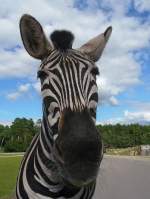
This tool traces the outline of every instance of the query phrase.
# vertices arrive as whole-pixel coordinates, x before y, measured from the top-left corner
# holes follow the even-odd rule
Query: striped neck
[[[71,188],[66,185],[62,182],[60,178],[59,171],[56,166],[53,157],[52,150],[54,142],[52,129],[48,125],[47,119],[43,114],[43,118],[41,128],[41,132],[35,136],[23,159],[18,177],[17,181],[16,192],[16,198],[19,199],[25,198],[28,199],[37,199],[62,198],[82,199],[81,198],[91,199],[93,195],[95,188],[95,183],[89,184],[88,186],[79,188]]]

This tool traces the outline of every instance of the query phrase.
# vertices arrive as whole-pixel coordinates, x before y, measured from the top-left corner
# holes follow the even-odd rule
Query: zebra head
[[[51,41],[48,41],[40,24],[36,19],[29,15],[23,15],[20,22],[20,27],[22,39],[27,52],[33,57],[41,60],[41,64],[38,72],[38,76],[41,81],[41,90],[43,98],[44,112],[49,125],[52,130],[54,142],[52,152],[55,158],[56,164],[63,180],[75,186],[82,186],[90,183],[96,180],[103,152],[102,151],[102,142],[100,134],[97,130],[95,123],[96,115],[96,111],[98,100],[98,96],[96,80],[96,76],[98,73],[98,69],[95,64],[95,63],[100,57],[112,31],[111,27],[107,28],[105,32],[92,39],[78,49],[73,49],[72,45],[74,37],[72,33],[66,30],[60,31],[54,31],[51,35]]]

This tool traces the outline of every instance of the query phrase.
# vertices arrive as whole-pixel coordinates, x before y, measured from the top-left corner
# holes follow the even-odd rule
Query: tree
[[[0,150],[2,147],[4,138],[3,137],[3,132],[5,127],[4,126],[0,124]]]
[[[32,119],[20,118],[16,118],[12,124],[10,128],[11,132],[11,134],[9,138],[9,140],[6,144],[4,149],[6,150],[4,151],[25,151],[29,145],[33,137],[36,133],[36,129],[34,125],[34,123]]]
[[[148,126],[143,126],[138,124],[124,125],[117,124],[115,125],[100,125],[97,127],[100,131],[101,132],[104,144],[105,147],[114,148],[119,148],[137,146],[143,144],[150,144],[150,125]]]
[[[11,134],[9,126],[4,126],[6,127],[2,126],[0,128],[1,128],[0,133],[0,149],[2,149],[10,138],[11,136]]]

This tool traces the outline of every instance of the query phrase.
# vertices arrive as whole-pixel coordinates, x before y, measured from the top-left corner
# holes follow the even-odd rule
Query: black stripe
[[[90,96],[89,101],[90,102],[92,100],[96,102],[98,102],[98,94],[99,93],[95,92]]]
[[[48,145],[46,140],[46,138],[43,132],[40,134],[41,137],[41,140],[46,151],[47,151],[47,153],[49,153],[50,155],[51,151],[50,151],[50,147]],[[51,146],[51,143],[49,142]],[[48,141],[50,141],[48,140]]]
[[[38,138],[38,133],[33,139],[30,145],[30,146],[27,151],[22,161],[20,171],[20,176],[18,176],[17,185],[19,186],[19,190],[20,194],[23,198],[24,199],[29,199],[29,198],[24,188],[23,181],[23,175],[24,167],[26,163],[28,156],[30,152],[34,146],[34,145]],[[16,191],[16,193],[17,199],[20,199],[17,193]]]
[[[53,141],[52,132],[48,125],[46,120],[44,116],[43,118],[43,123],[45,130],[46,136],[47,134],[48,140],[49,140],[51,145],[53,144]]]
[[[41,167],[38,161],[37,157],[36,155],[34,159],[36,167],[38,171],[47,184],[52,185],[50,186],[55,186],[59,184],[52,181],[46,176]],[[32,162],[32,164],[33,164],[33,163]]]
[[[65,97],[65,102],[66,100],[67,98],[69,103],[67,104],[70,104],[69,97],[69,90],[67,78],[65,70],[65,66],[66,67],[62,58],[61,64],[62,74],[65,80],[65,85],[64,89],[66,86],[66,92],[62,91],[64,92],[66,96]]]

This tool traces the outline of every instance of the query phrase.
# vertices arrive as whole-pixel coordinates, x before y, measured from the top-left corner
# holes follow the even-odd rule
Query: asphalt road
[[[100,171],[99,176],[97,182],[96,191],[94,195],[93,199],[150,199],[150,158],[143,158],[123,157],[105,156],[102,162]]]

